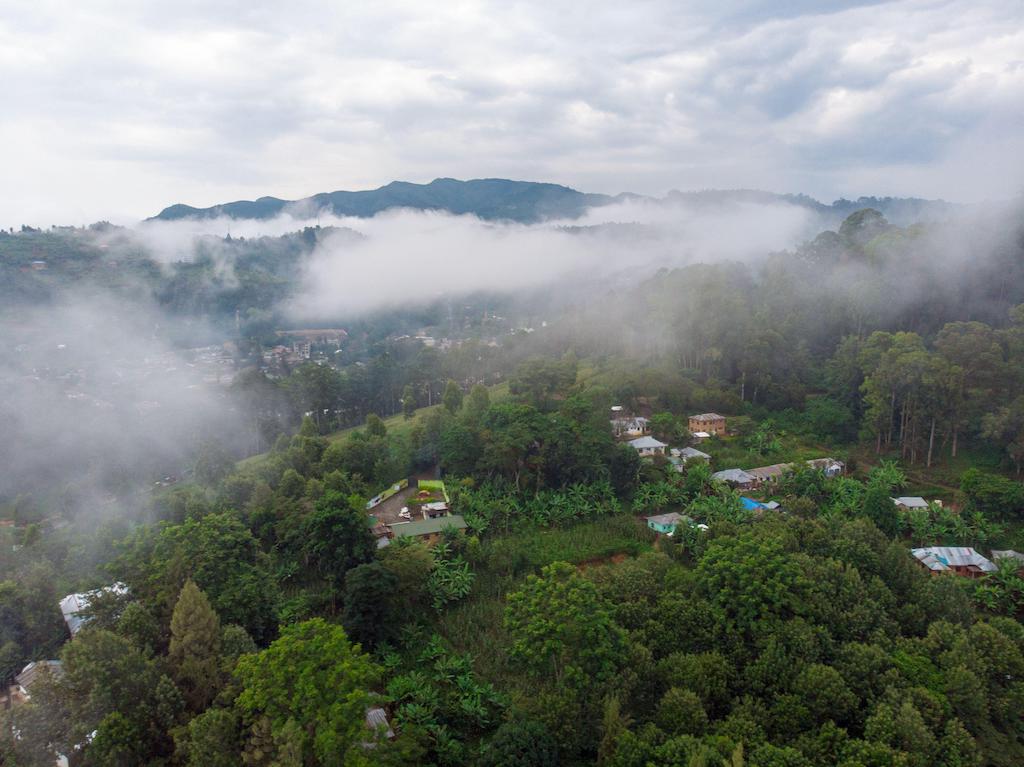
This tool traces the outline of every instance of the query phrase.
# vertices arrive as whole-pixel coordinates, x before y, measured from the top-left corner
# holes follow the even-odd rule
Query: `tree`
[[[665,412],[653,414],[650,420],[652,433],[655,438],[668,443],[678,443],[686,441],[689,436],[688,432],[679,419],[671,413]]]
[[[609,679],[621,663],[625,644],[625,634],[613,621],[607,608],[602,602],[593,584],[583,579],[572,565],[562,562],[557,562],[542,568],[540,576],[530,575],[522,589],[509,595],[505,623],[513,641],[508,654],[514,661],[522,663],[525,670],[532,674],[553,679],[557,684],[579,688],[588,687]]]
[[[277,751],[290,744],[302,764],[326,767],[357,767],[371,763],[361,744],[366,738],[365,712],[374,700],[371,691],[379,676],[379,670],[357,645],[352,645],[341,627],[331,625],[318,618],[282,628],[281,636],[261,653],[240,657],[236,672],[244,687],[236,702],[250,723],[266,718]]]
[[[862,512],[865,516],[872,520],[877,527],[890,538],[894,537],[898,534],[900,527],[900,519],[894,502],[889,494],[889,489],[883,482],[873,481],[869,483],[863,499]]]
[[[464,409],[465,415],[468,421],[473,424],[478,424],[490,405],[490,400],[488,388],[481,384],[475,384],[472,388],[466,400]]]
[[[398,578],[379,561],[355,566],[345,574],[344,608],[342,614],[342,622],[349,636],[356,641],[372,649],[393,634],[401,617],[394,612],[394,594],[398,587]]]
[[[210,486],[214,485],[231,473],[235,466],[235,457],[217,440],[207,440],[200,446],[193,464],[194,477],[199,483]]]
[[[365,428],[366,434],[370,437],[385,437],[387,433],[387,427],[381,418],[376,413],[371,413],[366,416],[365,423]]]
[[[77,745],[93,739],[88,749],[97,748],[98,763],[146,763],[151,758],[171,750],[171,743],[166,733],[178,723],[183,704],[180,694],[171,680],[160,674],[155,661],[147,658],[127,640],[103,629],[87,627],[61,653],[63,675],[55,685],[59,696],[44,696],[48,702],[49,739],[60,752],[67,754]]]
[[[176,752],[186,767],[242,767],[243,730],[238,712],[232,708],[211,708],[192,719],[184,730],[176,735]]]
[[[758,623],[767,619],[792,617],[800,611],[803,600],[802,593],[806,587],[798,566],[775,540],[759,541],[747,534],[743,537],[716,539],[709,544],[697,567],[698,582],[713,604],[717,605],[740,632],[749,636]]]
[[[544,726],[536,721],[517,719],[502,724],[483,750],[479,764],[483,767],[556,767],[558,763],[558,745]]]
[[[113,569],[120,580],[129,585],[132,594],[157,607],[159,620],[168,622],[175,603],[186,580],[191,578],[207,596],[213,608],[223,621],[243,626],[258,642],[269,637],[277,626],[277,591],[267,557],[252,534],[232,512],[209,514],[199,519],[188,519],[179,525],[165,525],[158,528],[142,528],[126,542],[126,550],[114,564]]]
[[[411,617],[424,610],[429,596],[427,588],[428,580],[434,565],[434,558],[426,545],[413,541],[400,545],[397,540],[382,553],[381,565],[395,578],[395,587],[388,600],[395,606],[395,614]],[[405,541],[409,539],[399,539]]]
[[[443,407],[451,414],[455,414],[462,407],[463,399],[463,393],[461,388],[455,380],[449,380],[446,385],[442,399]]]
[[[358,565],[369,562],[373,559],[376,549],[375,541],[367,521],[365,510],[361,506],[333,491],[326,491],[303,524],[303,547],[311,566],[332,586],[332,599],[341,593],[347,572]]]
[[[659,701],[655,716],[655,720],[658,726],[666,732],[672,735],[700,735],[708,725],[708,718],[700,699],[692,690],[671,687]]]
[[[414,390],[412,384],[408,384],[403,388],[402,401],[402,409],[403,415],[406,420],[410,419],[414,416],[416,409],[416,399]]]
[[[192,580],[187,580],[181,591],[173,612],[170,626],[171,634],[168,656],[175,679],[183,691],[183,695],[192,711],[202,711],[212,701],[220,687],[219,669],[221,642],[220,620],[205,595]]]

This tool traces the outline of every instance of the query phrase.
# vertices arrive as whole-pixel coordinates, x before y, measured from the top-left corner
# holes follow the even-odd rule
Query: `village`
[[[610,421],[613,434],[621,441],[635,450],[643,461],[665,461],[681,474],[689,461],[701,461],[710,465],[713,456],[693,446],[728,437],[726,417],[714,412],[692,415],[687,418],[690,445],[674,447],[651,436],[651,419],[626,413],[622,406],[613,406]],[[989,559],[973,548],[936,545],[910,548],[908,553],[931,575],[951,574],[968,578],[981,578],[998,570],[997,561],[1004,560],[1019,562],[1019,575],[1024,576],[1024,553],[1013,550],[991,550]],[[794,463],[779,463],[745,469],[737,467],[721,468],[711,474],[712,478],[741,493],[740,501],[746,510],[759,514],[769,512],[787,513],[780,500],[773,496],[781,478],[796,467]],[[657,534],[672,537],[682,524],[704,531],[708,527],[679,511],[645,516],[648,527]],[[830,479],[845,475],[846,463],[830,457],[806,459],[805,465]],[[935,506],[941,508],[942,500],[928,500],[919,496],[899,496],[891,498],[894,508],[902,511],[927,510]]]

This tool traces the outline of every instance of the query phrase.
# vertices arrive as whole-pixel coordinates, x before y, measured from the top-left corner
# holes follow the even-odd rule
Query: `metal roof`
[[[687,459],[692,458],[711,459],[710,455],[691,447],[685,447],[679,450],[679,455]]]
[[[725,417],[719,414],[711,412],[712,413],[707,413],[689,416],[688,419],[701,420],[724,420]]]
[[[461,515],[449,515],[425,520],[403,523],[395,523],[388,526],[397,537],[422,536],[440,532],[447,527],[452,527],[458,529],[465,529],[467,524]]]
[[[658,515],[649,516],[645,518],[649,523],[651,522],[662,525],[678,524],[680,521],[685,520],[689,521],[689,519],[683,515],[677,512],[671,512]]]
[[[928,502],[921,497],[898,497],[892,499],[895,504],[909,508],[928,508]]]
[[[662,448],[667,447],[667,443],[664,443],[652,437],[647,436],[634,439],[628,442],[628,445],[636,449],[657,448]]]
[[[750,483],[756,481],[756,477],[739,468],[732,468],[719,471],[714,473],[712,477],[721,481],[732,482],[743,484]]]
[[[914,557],[931,570],[938,572],[945,571],[958,567],[975,567],[984,572],[991,572],[997,569],[996,565],[972,548],[968,547],[938,547],[918,548],[910,550]]]
[[[76,634],[88,620],[80,614],[89,607],[90,598],[101,593],[112,592],[119,595],[128,594],[128,587],[122,583],[116,583],[106,587],[88,592],[68,595],[61,599],[59,605],[65,621],[72,636]]]
[[[1018,552],[1014,550],[992,550],[991,552],[993,560],[1003,559],[1001,558],[1015,559],[1024,564],[1024,553]]]

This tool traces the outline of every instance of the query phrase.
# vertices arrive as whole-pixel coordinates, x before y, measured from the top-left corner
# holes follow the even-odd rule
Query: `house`
[[[747,470],[747,473],[754,476],[758,485],[775,482],[779,480],[786,472],[791,471],[792,465],[788,464],[776,464]]]
[[[689,523],[693,521],[690,518],[676,512],[662,514],[646,517],[648,527],[655,532],[669,536],[673,535],[677,526],[682,522]]]
[[[921,497],[900,497],[896,498],[891,498],[896,506],[906,510],[915,509],[928,509],[929,505],[927,501]]]
[[[690,460],[695,459],[701,460],[709,463],[712,457],[708,454],[691,447],[685,447],[680,449],[672,448],[669,453],[678,457],[685,463]]]
[[[705,432],[710,435],[721,436],[725,436],[726,432],[726,421],[725,417],[716,413],[704,413],[688,417],[688,428],[691,433]]]
[[[698,444],[711,437],[712,435],[707,432],[701,431],[696,432],[692,432],[691,436]]]
[[[651,457],[655,455],[665,455],[665,450],[668,445],[652,437],[646,436],[629,441],[628,445],[636,450],[641,457]]]
[[[970,547],[939,547],[917,548],[911,550],[912,555],[933,575],[952,573],[963,577],[976,578],[997,569],[997,566]]]
[[[613,433],[615,437],[639,437],[649,434],[650,430],[650,421],[646,417],[640,416],[629,416],[615,413],[613,408],[613,416],[610,421]]]
[[[68,595],[61,599],[59,605],[70,634],[73,638],[89,619],[81,614],[88,608],[91,599],[102,593],[111,593],[119,595],[124,595],[128,593],[128,587],[122,583],[116,583],[106,587],[88,592]]]
[[[738,468],[733,468],[715,472],[712,476],[712,478],[726,483],[736,488],[745,490],[754,488],[757,484],[757,478],[743,470]]]
[[[807,465],[816,470],[822,471],[826,477],[830,478],[842,475],[845,471],[845,464],[830,457],[814,459],[806,461]]]
[[[417,538],[431,545],[440,540],[442,531],[446,528],[452,528],[462,530],[467,528],[467,524],[461,515],[451,515],[437,518],[389,524],[389,530],[395,538]]]
[[[18,704],[26,702],[30,699],[32,686],[40,679],[42,674],[48,673],[59,679],[63,672],[61,661],[57,660],[44,660],[28,663],[20,673],[15,676],[13,683],[7,690],[7,701],[11,704]]]
[[[668,460],[677,472],[682,473],[686,464],[690,460],[701,460],[705,462],[710,462],[711,456],[693,448],[688,447],[680,449],[676,448],[671,448],[669,452]]]

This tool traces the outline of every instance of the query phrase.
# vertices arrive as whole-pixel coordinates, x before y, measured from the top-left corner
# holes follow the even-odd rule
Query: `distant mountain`
[[[197,208],[182,204],[173,205],[160,212],[154,219],[212,218],[222,216],[238,219],[267,219],[288,211],[313,215],[320,211],[341,216],[369,217],[391,208],[408,208],[418,210],[441,210],[456,214],[473,214],[485,220],[508,220],[527,223],[548,219],[579,217],[590,207],[606,204],[616,199],[605,195],[587,194],[561,185],[500,179],[485,179],[464,181],[442,177],[424,185],[397,181],[375,190],[322,193],[304,199],[292,201],[265,196],[254,201],[238,201],[205,208]]]
[[[254,201],[237,201],[200,209],[179,203],[166,208],[153,218],[160,220],[199,219],[224,216],[235,219],[269,219],[287,211],[298,217],[312,216],[320,212],[342,216],[369,217],[392,208],[445,211],[456,214],[473,214],[484,220],[506,220],[525,223],[554,219],[577,219],[591,208],[624,201],[645,201],[653,203],[676,203],[694,207],[708,207],[742,203],[795,205],[807,208],[822,216],[824,225],[837,225],[851,213],[864,208],[876,208],[892,223],[902,225],[943,217],[959,207],[943,201],[914,198],[862,197],[856,200],[840,199],[828,205],[802,194],[781,194],[756,190],[732,190],[672,191],[662,200],[628,193],[614,196],[586,193],[556,184],[498,179],[460,180],[442,177],[424,185],[397,181],[374,190],[323,193],[295,201],[264,196]]]

